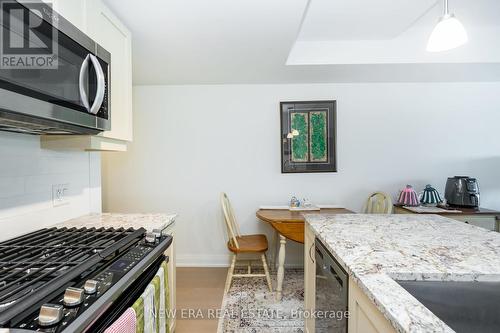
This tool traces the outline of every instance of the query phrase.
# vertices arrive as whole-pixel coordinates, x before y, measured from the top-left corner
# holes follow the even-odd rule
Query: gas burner
[[[0,312],[4,310],[12,305],[18,300],[23,297],[33,292],[44,284],[44,282],[39,282],[34,284],[32,288],[27,288],[22,290],[8,298],[0,303]],[[18,286],[13,286],[9,289],[5,291],[7,292],[16,288]]]
[[[76,228],[50,228],[41,230],[0,243],[0,325],[14,315],[13,310],[21,312],[39,300],[46,290],[56,290],[61,281],[70,280],[88,270],[92,270],[103,258],[98,254],[104,251],[113,252],[112,248],[116,245],[119,247],[129,243],[124,241],[136,232],[134,229]]]
[[[138,299],[166,260],[165,253],[172,242],[172,236],[161,236],[153,243],[147,242],[146,229],[64,228],[52,228],[41,230],[0,243],[0,332],[19,329],[25,332],[42,332],[61,333],[84,332],[103,333],[110,324]]]

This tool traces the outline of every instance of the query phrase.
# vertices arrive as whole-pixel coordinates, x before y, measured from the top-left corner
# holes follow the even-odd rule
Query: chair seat
[[[248,235],[240,236],[236,237],[240,248],[237,248],[231,244],[230,241],[227,245],[229,250],[234,253],[255,253],[266,252],[268,248],[268,244],[267,237],[262,234],[255,235]]]

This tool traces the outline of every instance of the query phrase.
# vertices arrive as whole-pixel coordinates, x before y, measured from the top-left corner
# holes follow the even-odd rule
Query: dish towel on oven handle
[[[151,283],[154,287],[154,295],[153,299],[154,307],[154,327],[155,331],[153,331],[157,333],[159,332],[159,328],[160,320],[159,322],[160,314],[160,299],[161,291],[160,280],[159,276],[156,275],[153,279]]]
[[[170,301],[168,273],[168,266],[166,261],[164,261],[158,271],[156,275],[160,280],[160,298],[159,325],[159,329],[158,333],[170,333],[170,317],[173,315],[170,308]]]
[[[163,267],[160,267],[155,276],[159,278],[160,288],[160,293],[159,314],[159,328],[158,333],[166,333],[167,327],[166,321],[165,292],[165,272]]]
[[[135,312],[136,316],[136,333],[144,333],[144,301],[142,296],[136,300],[132,306]]]
[[[113,324],[106,329],[104,333],[136,333],[136,313],[134,308],[128,308]]]
[[[157,272],[155,277],[150,283],[139,299],[133,304],[132,309],[135,311],[136,325],[135,333],[170,333],[170,314],[171,316],[169,295],[170,296],[168,273],[168,267],[166,262],[163,262]]]
[[[161,265],[160,271],[162,268],[163,272],[163,281],[164,289],[162,292],[162,296],[164,297],[165,303],[164,301],[165,311],[165,333],[170,333],[170,325],[171,317],[174,315],[171,308],[170,299],[170,294],[169,275],[168,266],[166,261],[164,261]]]
[[[132,307],[136,313],[136,333],[154,333],[158,332],[159,293],[160,292],[159,283],[159,278],[155,277],[147,287],[139,299],[136,301]]]

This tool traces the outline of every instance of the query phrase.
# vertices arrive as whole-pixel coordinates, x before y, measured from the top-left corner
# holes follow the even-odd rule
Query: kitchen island
[[[349,275],[349,332],[386,332],[390,330],[400,332],[452,332],[452,329],[396,282],[396,280],[447,281],[500,281],[500,234],[436,215],[322,215],[306,214],[306,256],[306,309],[310,309],[313,302],[310,294],[314,291],[314,283],[309,275],[315,275],[314,267],[307,261],[311,258],[308,245],[318,240],[322,243]],[[306,331],[312,332],[315,324],[306,321]],[[367,311],[359,313],[363,308]]]

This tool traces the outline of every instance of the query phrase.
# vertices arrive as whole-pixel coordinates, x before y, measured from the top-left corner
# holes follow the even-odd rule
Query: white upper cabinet
[[[101,0],[43,0],[52,4],[56,11],[108,51],[111,55],[110,93],[111,117],[111,130],[95,136],[42,136],[42,147],[50,149],[74,149],[116,151],[126,151],[128,142],[132,141],[132,64],[131,33],[126,27]]]
[[[86,32],[86,0],[43,0],[47,3],[52,4],[54,10],[55,10],[67,20],[69,21],[79,29],[84,32]]]
[[[101,0],[87,0],[87,34],[108,51],[111,53],[111,88],[110,92],[111,100],[111,130],[102,134],[102,136],[109,138],[127,141],[132,141],[132,72],[131,49],[131,33],[102,2]]]

